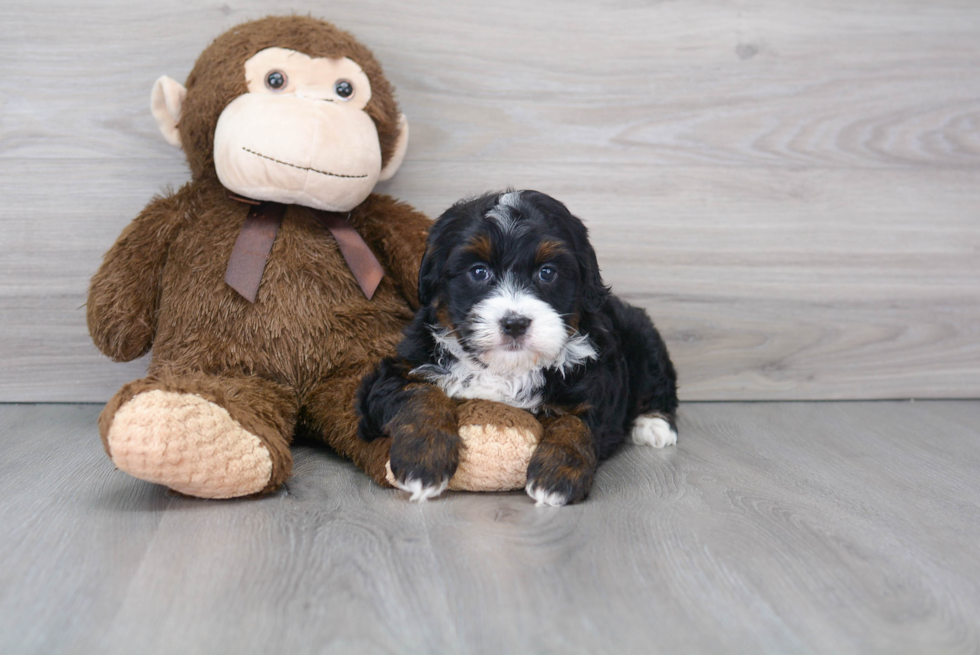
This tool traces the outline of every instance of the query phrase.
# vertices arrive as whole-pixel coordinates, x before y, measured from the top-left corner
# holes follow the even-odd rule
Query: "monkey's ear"
[[[161,76],[154,84],[151,94],[151,111],[158,124],[160,131],[168,142],[175,147],[181,147],[181,142],[178,127],[182,106],[187,93],[185,87],[168,76]]]
[[[409,133],[408,121],[404,114],[399,114],[399,133],[394,151],[388,162],[380,172],[379,181],[385,181],[393,177],[402,163],[407,149]]]

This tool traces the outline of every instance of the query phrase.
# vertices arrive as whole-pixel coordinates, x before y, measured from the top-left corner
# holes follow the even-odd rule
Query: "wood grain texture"
[[[524,494],[454,494],[422,505],[410,504],[401,492],[380,489],[352,467],[320,449],[295,447],[296,471],[286,490],[259,500],[205,501],[178,497],[112,469],[94,429],[98,406],[0,406],[0,651],[22,653],[503,653],[975,653],[980,646],[980,527],[976,509],[980,501],[980,402],[948,402],[688,404],[682,408],[679,446],[660,451],[630,445],[600,467],[593,494],[584,504],[558,510],[535,507]]]
[[[684,399],[806,399],[980,396],[980,81],[980,5],[963,0],[871,2],[765,0],[656,2],[625,0],[473,3],[295,2],[288,6],[256,0],[207,5],[182,0],[165,4],[10,0],[4,4],[0,41],[0,400],[105,400],[124,382],[142,374],[143,362],[112,366],[91,346],[84,328],[84,290],[104,251],[155,192],[188,179],[181,155],[160,138],[147,108],[149,88],[161,73],[183,80],[208,40],[235,23],[269,13],[308,12],[334,21],[360,36],[382,60],[413,128],[407,163],[385,190],[435,216],[459,197],[509,185],[539,188],[562,199],[590,225],[607,281],[621,294],[649,309],[675,355]]]

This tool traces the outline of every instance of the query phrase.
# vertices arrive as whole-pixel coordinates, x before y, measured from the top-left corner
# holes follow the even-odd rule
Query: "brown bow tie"
[[[231,253],[225,277],[225,282],[250,302],[254,303],[266,264],[286,209],[285,204],[255,201],[234,197],[232,198],[252,205]],[[333,235],[344,258],[367,299],[371,299],[384,274],[383,270],[375,255],[350,223],[339,216],[319,210],[309,209],[310,213]]]

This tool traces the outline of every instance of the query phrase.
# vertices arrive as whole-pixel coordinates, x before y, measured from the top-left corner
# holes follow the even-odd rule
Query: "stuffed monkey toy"
[[[150,105],[165,139],[185,152],[193,179],[177,191],[154,199],[121,234],[91,281],[87,305],[88,328],[97,347],[115,361],[130,361],[153,349],[146,377],[124,385],[107,404],[98,422],[105,450],[118,469],[193,497],[228,498],[273,491],[291,475],[290,444],[297,432],[319,438],[386,487],[389,438],[369,442],[358,439],[354,398],[362,377],[383,357],[393,353],[402,329],[418,306],[416,279],[430,221],[407,205],[372,192],[377,182],[391,177],[403,161],[409,129],[395,102],[393,91],[372,53],[347,33],[322,20],[294,17],[271,17],[240,25],[217,38],[199,57],[184,87],[166,76],[155,82]],[[472,446],[453,487],[484,490],[523,487],[524,453],[540,434],[532,416],[505,406],[476,402],[460,408],[461,434]]]

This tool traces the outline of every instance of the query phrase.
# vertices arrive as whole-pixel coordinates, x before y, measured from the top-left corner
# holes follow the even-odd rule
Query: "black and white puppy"
[[[453,399],[476,398],[501,402],[536,413],[545,432],[529,463],[526,492],[539,503],[558,506],[582,500],[590,490],[596,465],[628,437],[635,443],[662,447],[676,443],[676,376],[665,345],[647,314],[612,295],[604,285],[584,224],[554,198],[536,191],[511,191],[459,202],[443,214],[432,227],[419,278],[419,298],[423,306],[407,329],[396,357],[386,359],[363,381],[359,396],[360,437],[367,440],[391,436],[390,464],[398,486],[422,500],[442,493],[457,468],[460,447]]]

